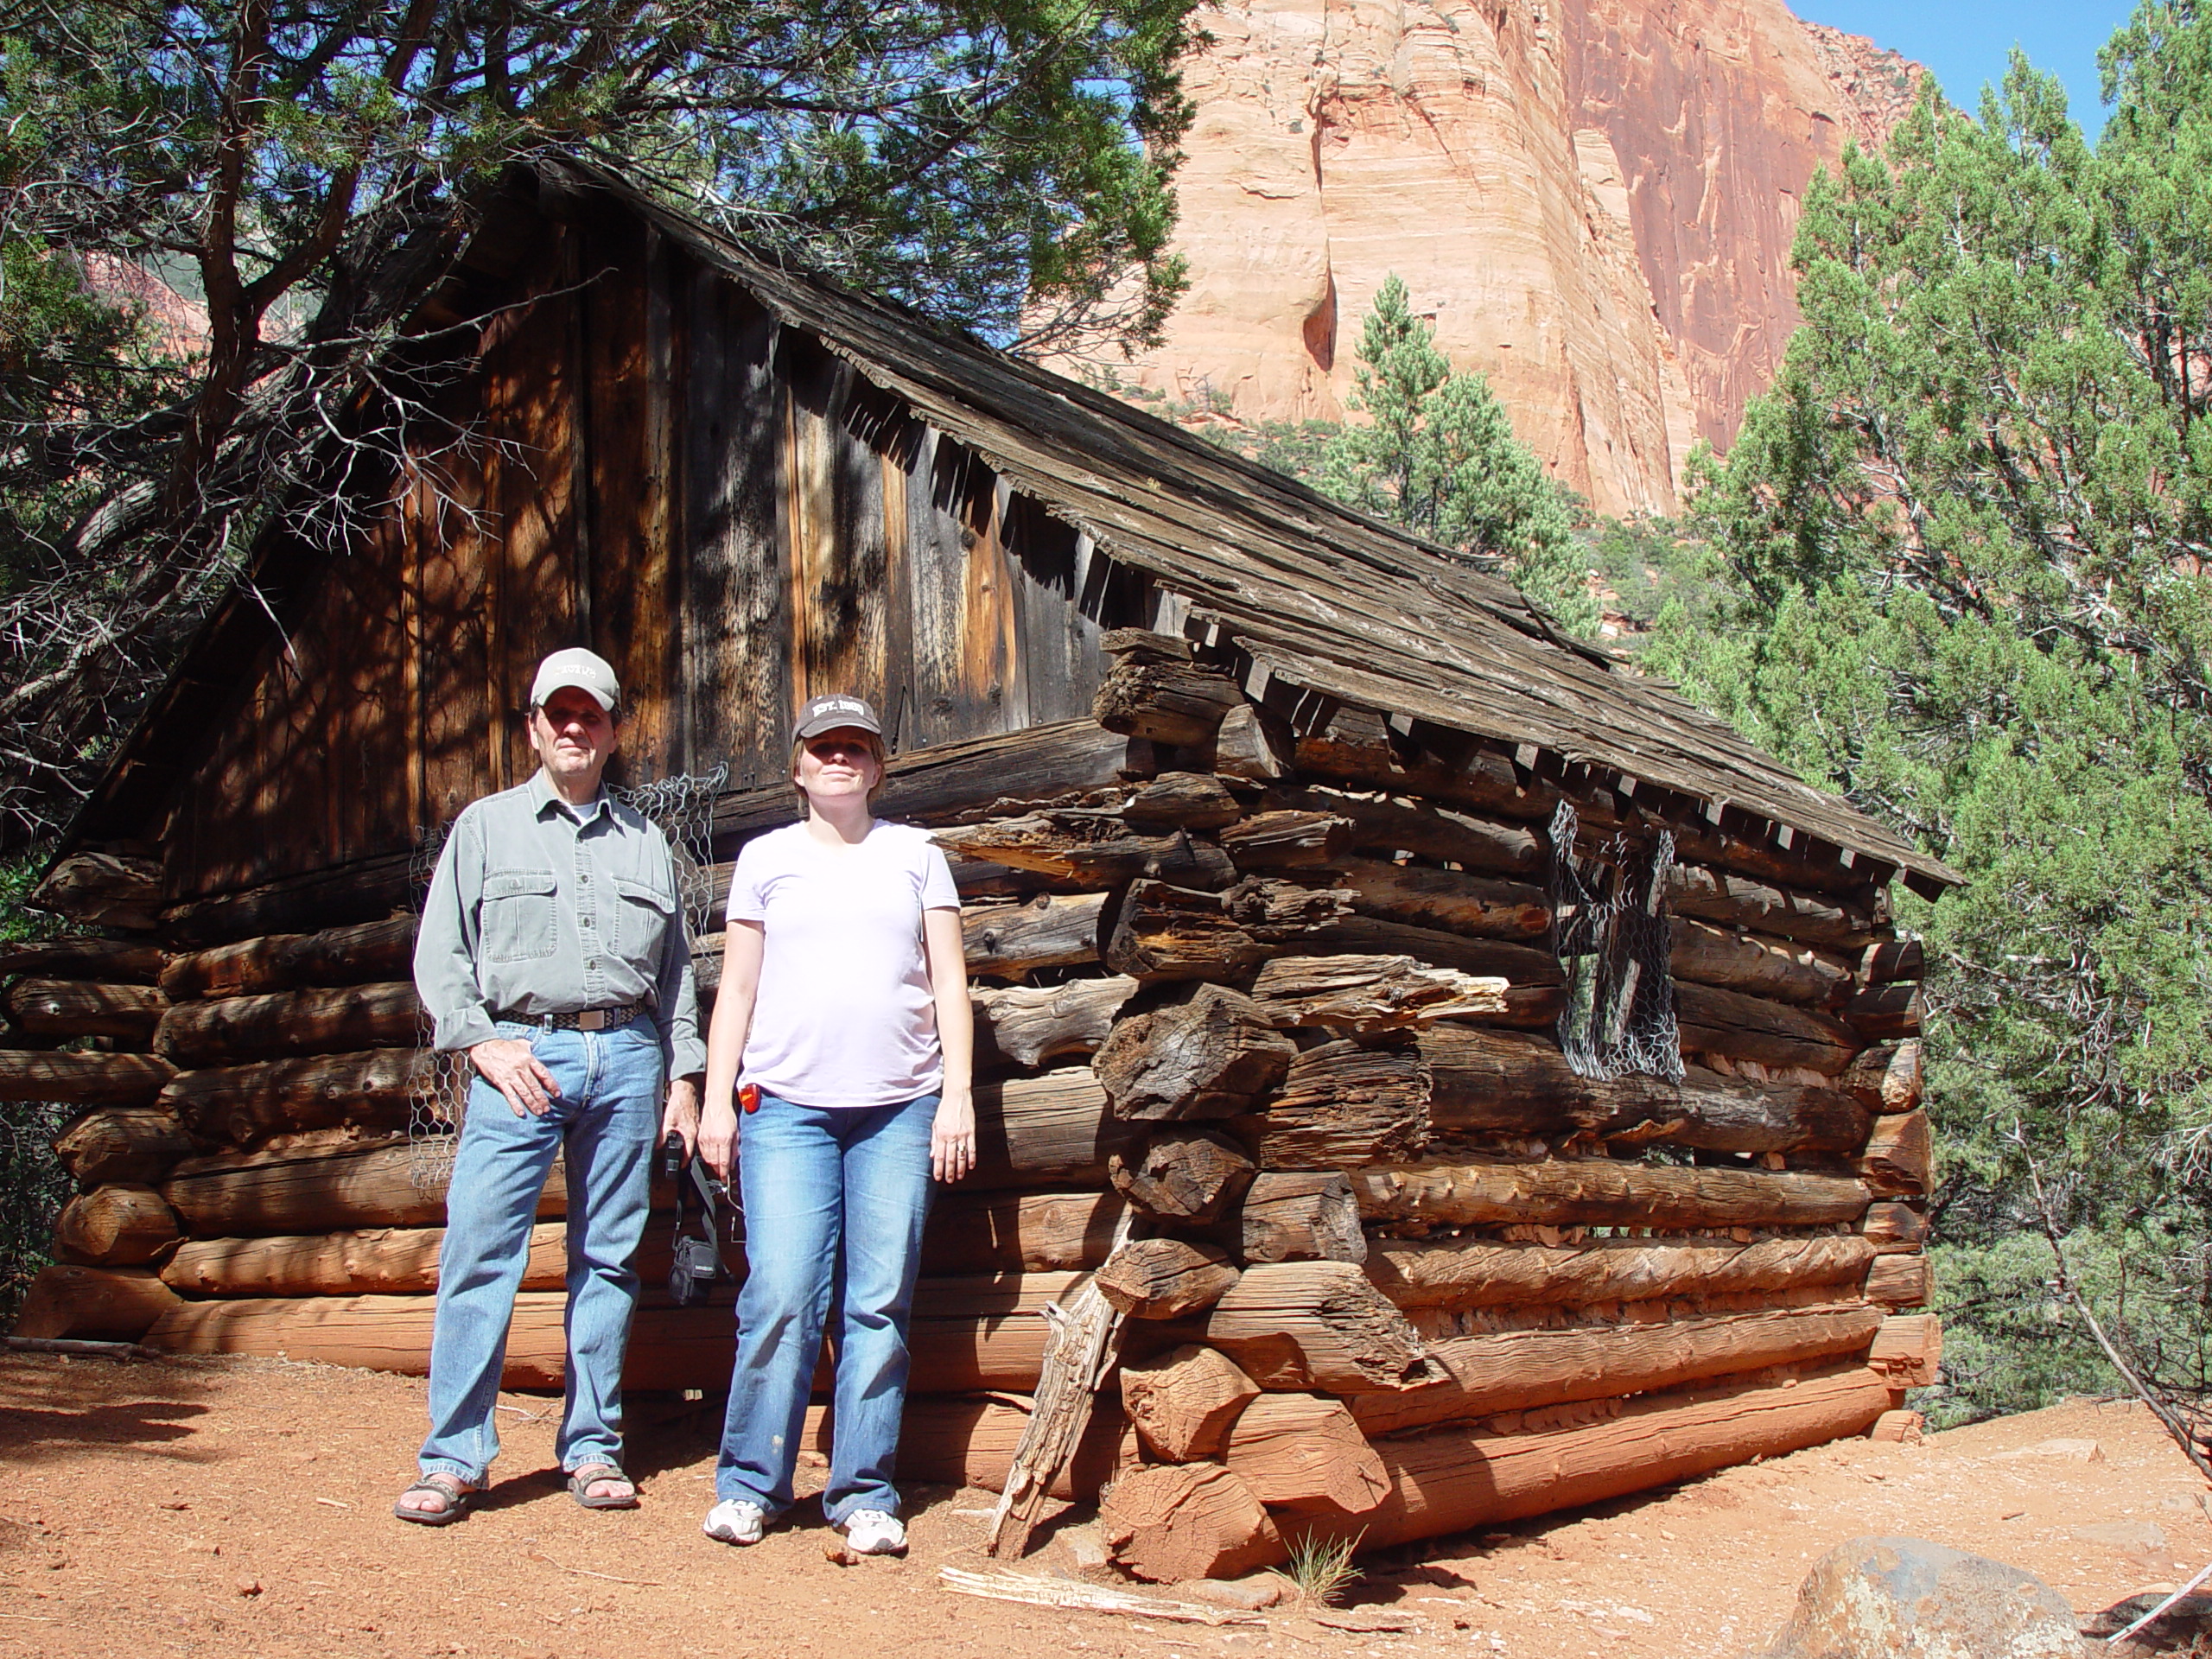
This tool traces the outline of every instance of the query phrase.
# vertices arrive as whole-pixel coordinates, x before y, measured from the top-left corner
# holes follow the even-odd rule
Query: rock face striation
[[[1680,469],[1696,438],[1726,445],[1749,397],[1765,385],[1797,320],[1788,256],[1807,182],[1852,139],[1879,143],[1910,104],[1919,71],[1893,54],[1794,17],[1779,0],[1224,0],[1199,14],[1211,40],[1185,63],[1185,90],[1198,107],[1180,175],[1180,241],[1194,280],[1160,349],[1114,369],[1124,386],[1255,420],[1342,419],[1351,391],[1358,327],[1386,275],[1400,274],[1454,363],[1487,374],[1521,433],[1562,480],[1609,512],[1671,509]]]

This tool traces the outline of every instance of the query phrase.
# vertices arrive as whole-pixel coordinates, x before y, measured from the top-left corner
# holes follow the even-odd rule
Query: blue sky
[[[2103,124],[2095,53],[2135,10],[2131,0],[1788,0],[1797,16],[1866,36],[1929,67],[1951,101],[1970,111],[1978,107],[1981,86],[2001,81],[2012,46],[2019,44],[2037,68],[2057,74],[2067,87],[2070,112],[2093,137]]]

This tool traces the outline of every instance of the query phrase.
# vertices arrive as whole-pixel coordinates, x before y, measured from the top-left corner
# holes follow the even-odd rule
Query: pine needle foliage
[[[2203,1336],[2212,1322],[2212,15],[2196,3],[2144,3],[2101,56],[2111,118],[2094,149],[2069,116],[2060,85],[2019,57],[1972,120],[1929,87],[1881,156],[1853,149],[1810,189],[1796,252],[1805,324],[1726,458],[1695,461],[1692,520],[1713,549],[1715,595],[1700,614],[1670,606],[1644,658],[1756,740],[1893,823],[1970,878],[1936,906],[1900,905],[1900,920],[1925,932],[1930,964],[1929,1095],[1945,1155],[1933,1213],[1951,1416],[2027,1407],[2116,1381],[2048,1286],[2053,1262],[2028,1193],[2027,1161],[2042,1167],[2071,1257],[2114,1325],[2169,1387],[2202,1394],[2212,1382]]]

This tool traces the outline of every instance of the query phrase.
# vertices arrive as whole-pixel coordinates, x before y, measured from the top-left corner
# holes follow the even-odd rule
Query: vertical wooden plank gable
[[[691,366],[685,386],[690,602],[686,672],[692,687],[694,766],[704,768],[727,758],[734,787],[753,787],[780,778],[788,758],[788,715],[794,702],[787,644],[790,630],[785,520],[784,393],[776,364],[778,330],[770,314],[718,273],[700,270],[690,279]]]
[[[666,254],[658,234],[629,214],[609,211],[593,214],[582,227],[588,281],[582,303],[584,447],[588,480],[589,595],[585,641],[614,664],[626,694],[618,775],[631,784],[652,781],[677,768],[680,660],[677,576],[671,537],[670,315]]]

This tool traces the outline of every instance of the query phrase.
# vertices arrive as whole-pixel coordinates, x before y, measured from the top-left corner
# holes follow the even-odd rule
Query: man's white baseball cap
[[[560,690],[571,687],[586,691],[607,710],[612,714],[620,702],[620,690],[613,668],[599,655],[584,648],[569,648],[553,652],[543,660],[532,686],[529,705],[533,709],[541,708],[549,697]]]

